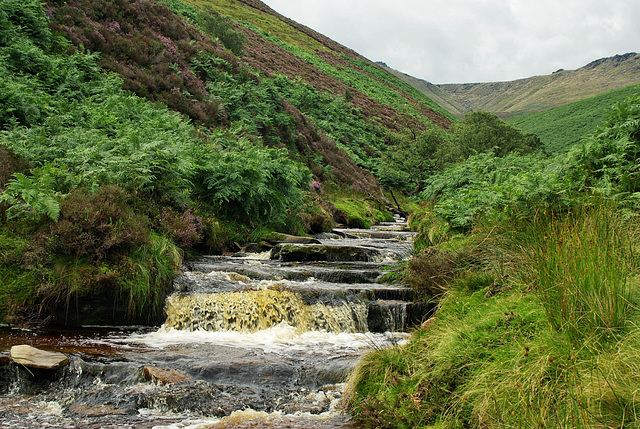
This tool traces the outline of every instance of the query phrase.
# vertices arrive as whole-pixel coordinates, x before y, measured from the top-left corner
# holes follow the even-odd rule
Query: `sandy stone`
[[[69,363],[68,357],[61,353],[43,351],[28,345],[18,345],[11,348],[11,358],[14,363],[33,368],[54,370],[66,365]]]
[[[144,366],[143,369],[143,375],[145,379],[157,382],[161,384],[179,384],[189,382],[193,379],[187,374],[181,371],[170,369],[163,369],[151,366]]]

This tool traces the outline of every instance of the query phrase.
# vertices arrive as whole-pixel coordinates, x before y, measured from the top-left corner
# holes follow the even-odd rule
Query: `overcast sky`
[[[261,0],[278,12],[313,29],[352,49],[373,61],[383,61],[393,68],[433,83],[464,83],[513,80],[538,75],[549,74],[561,68],[569,70],[576,69],[596,59],[640,50],[640,0]]]

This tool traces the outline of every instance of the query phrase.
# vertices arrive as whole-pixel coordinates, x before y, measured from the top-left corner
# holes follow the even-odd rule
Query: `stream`
[[[369,230],[337,229],[305,244],[284,243],[262,253],[241,253],[231,256],[207,256],[185,264],[184,271],[174,282],[174,292],[166,299],[166,322],[160,327],[87,327],[80,330],[20,330],[0,327],[0,426],[11,428],[312,428],[355,428],[343,406],[344,381],[359,357],[370,350],[406,342],[409,329],[425,320],[432,307],[416,302],[410,288],[380,283],[381,276],[412,253],[412,233],[405,231],[402,218]],[[8,349],[17,344],[28,344],[39,349],[66,353],[71,363],[57,371],[30,369],[8,362]]]

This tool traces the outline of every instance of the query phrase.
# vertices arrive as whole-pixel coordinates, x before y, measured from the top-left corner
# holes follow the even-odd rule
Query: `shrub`
[[[310,181],[310,173],[305,167],[287,157],[285,151],[280,149],[263,148],[245,143],[234,150],[215,153],[211,155],[210,160],[200,168],[198,180],[199,184],[199,196],[213,204],[217,211],[225,216],[243,219],[252,222],[279,223],[287,216],[288,210],[303,202],[301,189]]]
[[[452,128],[453,139],[458,146],[463,157],[467,157],[472,154],[485,152],[491,150],[498,156],[503,156],[514,151],[521,154],[529,153],[542,148],[542,143],[534,134],[525,134],[519,129],[503,121],[493,113],[477,111],[466,115],[463,121],[455,123]]]
[[[429,247],[424,249],[417,255],[409,260],[403,276],[405,280],[413,289],[430,298],[436,298],[441,296],[447,289],[448,284],[455,278],[461,275],[477,262],[478,254],[474,255],[472,249],[466,247],[456,250],[443,250],[436,247]]]
[[[97,264],[104,259],[111,259],[117,254],[132,250],[148,243],[149,232],[146,218],[136,214],[129,204],[129,197],[122,189],[115,186],[104,186],[94,193],[84,189],[77,189],[70,194],[62,201],[60,211],[61,215],[59,221],[51,226],[48,236],[48,242],[52,252],[72,256],[78,259],[85,258]]]
[[[5,203],[9,206],[7,210],[7,218],[12,219],[20,218],[37,222],[45,218],[56,221],[58,220],[60,213],[60,195],[54,188],[54,178],[50,173],[52,169],[46,168],[38,168],[31,171],[32,175],[28,176],[22,173],[15,173],[12,179],[9,180],[4,190],[0,195],[0,203]]]
[[[441,172],[430,177],[425,183],[425,190],[420,194],[421,198],[434,204],[434,212],[454,229],[469,232],[480,219],[488,214],[526,217],[538,211],[553,210],[564,210],[572,204],[573,196],[562,180],[562,170],[565,159],[549,159],[540,154],[519,155],[514,153],[499,157],[491,151],[473,155],[461,163],[449,166]]]
[[[3,0],[0,4],[0,23],[5,24],[0,27],[0,46],[7,44],[10,37],[15,36],[15,32],[24,32],[41,47],[48,47],[52,41],[53,37],[48,25],[43,6],[39,1],[31,0]]]
[[[191,210],[187,209],[179,213],[175,210],[166,206],[162,210],[158,220],[158,228],[175,242],[181,249],[186,249],[190,248],[201,241],[203,236],[203,229],[202,218],[193,214]]]
[[[228,49],[238,56],[242,54],[242,47],[246,40],[244,34],[233,29],[233,23],[229,18],[221,16],[213,8],[209,8],[204,12],[198,12],[195,19],[198,27],[206,33],[218,38],[224,45]]]
[[[0,146],[0,191],[2,191],[12,176],[16,173],[22,173],[28,169],[29,165],[27,162],[10,149],[2,146]]]
[[[437,245],[446,240],[450,237],[450,229],[449,224],[444,221],[437,216],[433,209],[433,204],[424,203],[420,208],[412,212],[408,219],[408,223],[411,230],[417,232],[414,241],[414,250],[418,252],[429,247]]]
[[[603,127],[598,128],[591,138],[585,140],[570,151],[567,157],[567,169],[566,180],[567,184],[581,190],[593,189],[600,194],[615,196],[621,199],[630,201],[638,209],[640,182],[640,96],[635,96],[615,104],[610,111],[609,116]]]

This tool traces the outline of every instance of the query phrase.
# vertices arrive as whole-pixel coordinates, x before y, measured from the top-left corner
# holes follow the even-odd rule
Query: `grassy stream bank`
[[[591,428],[636,427],[640,408],[637,398],[640,386],[638,288],[637,222],[624,217],[608,205],[596,203],[561,215],[540,214],[529,220],[478,227],[468,236],[452,236],[422,251],[407,269],[405,276],[424,276],[423,266],[432,266],[430,292],[437,294],[439,309],[436,315],[415,332],[407,345],[381,349],[365,357],[350,378],[350,404],[358,419],[368,428],[407,428],[518,427]]]

